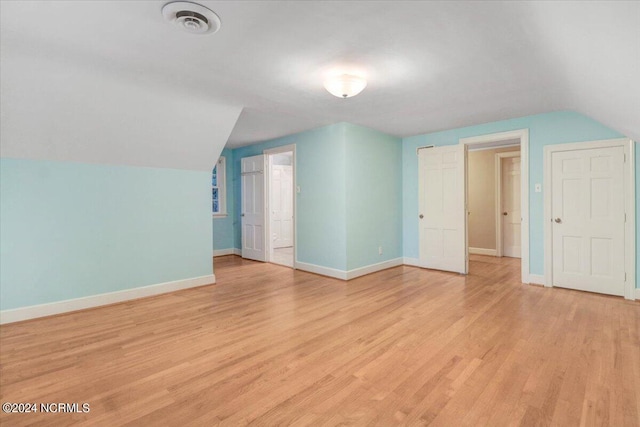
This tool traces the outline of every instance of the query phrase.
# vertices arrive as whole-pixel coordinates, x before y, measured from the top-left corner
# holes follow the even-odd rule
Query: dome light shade
[[[342,98],[347,98],[352,97],[358,94],[366,87],[367,83],[365,79],[355,76],[346,74],[342,74],[328,79],[324,82],[324,86],[328,92],[337,97]]]

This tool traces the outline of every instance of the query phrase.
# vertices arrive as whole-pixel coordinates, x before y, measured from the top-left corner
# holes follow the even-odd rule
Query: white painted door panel
[[[293,189],[292,166],[286,165],[272,165],[272,178],[270,208],[271,208],[271,231],[273,248],[289,247],[293,245]]]
[[[465,171],[464,145],[419,149],[419,219],[420,263],[423,267],[462,273],[466,274],[465,191],[464,187]]]
[[[241,159],[241,183],[242,187],[241,202],[242,257],[255,260],[262,261],[266,261],[265,232],[265,215],[264,208],[265,204],[264,157],[263,155],[259,155]]]
[[[502,159],[502,176],[501,180],[502,184],[502,192],[501,196],[502,204],[502,247],[504,256],[521,258],[521,227],[520,168],[520,157],[506,157]]]
[[[624,147],[611,147],[594,149],[559,152],[552,153],[552,217],[553,285],[556,286],[614,295],[624,295],[625,236],[623,180],[624,166]]]

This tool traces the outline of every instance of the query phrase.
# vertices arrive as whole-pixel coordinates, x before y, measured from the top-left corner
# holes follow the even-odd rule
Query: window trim
[[[227,217],[226,194],[227,189],[226,186],[227,182],[226,177],[226,159],[224,156],[220,156],[214,169],[220,167],[220,169],[217,169],[217,186],[210,185],[212,189],[217,188],[218,190],[219,200],[219,212],[213,212],[213,206],[212,209],[212,217],[218,218]],[[213,168],[212,171],[213,174]]]

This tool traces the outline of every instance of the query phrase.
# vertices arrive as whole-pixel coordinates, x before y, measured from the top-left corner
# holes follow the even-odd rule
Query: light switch
[[[542,190],[541,184],[540,183],[536,183],[535,186],[535,191],[536,193],[540,193]]]
[[[300,186],[296,186],[296,193],[300,193],[301,191],[301,190]]]

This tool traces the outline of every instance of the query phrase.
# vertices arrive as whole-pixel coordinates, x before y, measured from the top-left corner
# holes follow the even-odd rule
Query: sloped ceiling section
[[[584,114],[640,142],[640,24],[640,1],[620,1],[562,2],[537,2],[529,4],[530,30],[538,34],[540,44],[544,46],[552,65],[551,71],[561,79],[566,92],[563,96],[565,108]]]
[[[132,78],[131,74],[114,72],[108,65],[108,58],[100,60],[87,56],[78,58],[55,49],[35,49],[37,44],[22,44],[8,45],[2,44],[0,76],[1,108],[0,156],[6,157],[179,169],[210,171],[225,145],[242,109],[237,106],[223,105],[192,90],[181,90],[179,86],[159,84],[143,75]]]

